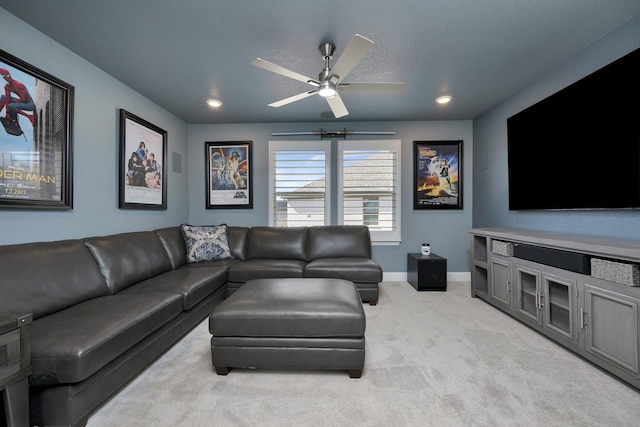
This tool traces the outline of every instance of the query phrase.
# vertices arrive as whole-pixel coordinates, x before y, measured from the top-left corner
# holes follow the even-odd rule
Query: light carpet
[[[210,337],[206,320],[89,417],[88,427],[141,426],[420,426],[640,426],[640,393],[479,299],[470,298],[469,282],[449,282],[447,292],[418,292],[406,282],[383,282],[380,286],[380,298],[377,306],[366,305],[366,360],[362,378],[350,379],[346,372],[322,371],[232,370],[228,376],[217,376],[213,370],[210,357]]]

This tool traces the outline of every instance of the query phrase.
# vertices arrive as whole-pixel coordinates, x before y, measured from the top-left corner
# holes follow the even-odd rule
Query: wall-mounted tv
[[[619,209],[640,208],[640,48],[507,119],[508,137],[508,166],[509,210],[597,209]]]

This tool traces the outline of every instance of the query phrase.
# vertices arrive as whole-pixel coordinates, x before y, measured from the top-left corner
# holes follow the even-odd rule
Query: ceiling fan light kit
[[[375,43],[362,36],[355,34],[331,69],[330,61],[335,51],[335,46],[331,43],[323,43],[318,47],[324,61],[324,68],[319,74],[318,81],[260,58],[255,59],[251,64],[255,66],[310,85],[315,89],[268,104],[272,107],[280,107],[311,96],[317,94],[325,98],[336,119],[350,114],[340,96],[339,92],[346,92],[367,94],[399,94],[404,91],[405,83],[348,83],[342,81],[373,47]]]
[[[326,81],[321,83],[319,87],[318,94],[323,97],[327,97],[332,96],[336,94],[336,90],[335,89],[331,84],[330,82]]]

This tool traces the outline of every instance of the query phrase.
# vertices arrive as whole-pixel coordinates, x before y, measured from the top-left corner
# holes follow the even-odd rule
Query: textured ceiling
[[[344,80],[352,82],[407,82],[406,90],[400,95],[341,94],[349,114],[338,121],[417,120],[442,120],[473,119],[640,13],[640,0],[536,0],[532,1],[496,0],[270,0],[120,0],[98,1],[76,0],[0,0],[0,6],[188,123],[334,122],[326,101],[317,95],[276,109],[266,104],[309,90],[311,86],[249,65],[257,56],[315,79],[324,65],[317,46],[326,41],[336,44],[335,60],[355,33],[375,41],[374,47]],[[435,105],[434,98],[448,92],[455,100],[447,106]],[[221,110],[213,111],[204,104],[212,96],[225,102]]]

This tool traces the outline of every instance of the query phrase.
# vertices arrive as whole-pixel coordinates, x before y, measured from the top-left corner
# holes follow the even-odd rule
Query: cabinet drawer
[[[21,367],[20,364],[20,331],[17,329],[0,335],[0,386],[7,379],[20,372]]]

